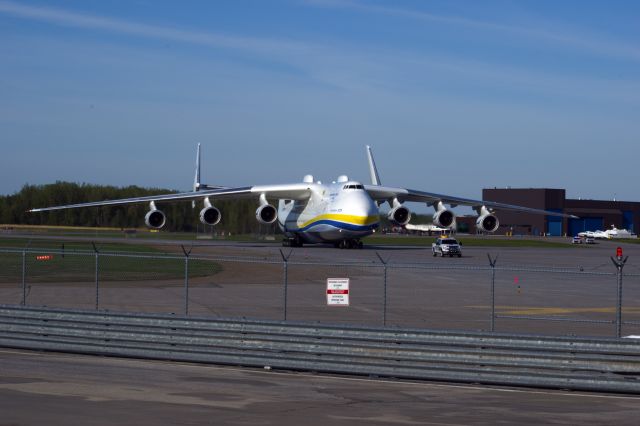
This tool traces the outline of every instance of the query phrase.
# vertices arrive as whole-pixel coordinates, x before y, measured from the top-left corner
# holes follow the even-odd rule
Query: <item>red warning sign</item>
[[[327,291],[326,289],[327,305],[330,306],[349,306],[349,278],[328,278],[327,281]]]

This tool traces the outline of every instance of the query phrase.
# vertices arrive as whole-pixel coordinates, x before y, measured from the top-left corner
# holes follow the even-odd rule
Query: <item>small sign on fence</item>
[[[327,278],[327,288],[326,293],[328,306],[349,306],[349,278]]]
[[[46,261],[51,260],[53,259],[53,255],[37,255],[36,258],[36,260],[41,261]]]

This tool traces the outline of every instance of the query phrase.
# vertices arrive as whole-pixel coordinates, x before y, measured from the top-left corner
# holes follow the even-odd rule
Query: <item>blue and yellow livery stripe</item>
[[[378,226],[379,218],[377,215],[371,216],[362,216],[343,214],[330,214],[332,213],[319,215],[299,225],[299,231],[304,231],[316,225],[325,224],[332,225],[340,228],[352,230],[370,230],[375,228]]]

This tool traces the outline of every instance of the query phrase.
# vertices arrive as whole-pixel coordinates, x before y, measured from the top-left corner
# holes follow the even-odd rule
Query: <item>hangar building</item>
[[[640,231],[640,202],[573,199],[566,199],[565,189],[533,188],[509,188],[501,189],[483,189],[482,200],[518,205],[568,214],[578,216],[578,219],[539,215],[496,210],[500,225],[497,233],[513,232],[513,234],[536,235],[548,234],[554,236],[575,235],[579,232],[585,231],[606,230],[614,226],[619,229],[626,229],[632,232]],[[475,218],[471,224],[464,218],[459,218],[464,222],[468,223],[470,232],[475,232]]]

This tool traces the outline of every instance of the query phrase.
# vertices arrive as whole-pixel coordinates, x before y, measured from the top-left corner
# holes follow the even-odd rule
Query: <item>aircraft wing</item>
[[[484,206],[491,209],[507,210],[572,218],[577,218],[577,216],[544,210],[489,201],[476,200],[410,189],[389,187],[374,185],[364,185],[365,190],[369,193],[372,198],[377,201],[389,201],[395,198],[401,202],[409,201],[412,202],[424,202],[430,205],[434,205],[440,202],[455,207],[459,205],[470,206],[477,210]]]
[[[191,201],[200,200],[208,197],[212,202],[219,199],[257,198],[264,194],[266,198],[301,200],[307,199],[310,195],[311,191],[308,184],[304,183],[293,183],[295,184],[271,185],[263,185],[247,187],[212,189],[179,193],[164,194],[149,196],[73,204],[41,208],[35,208],[28,211],[31,212],[37,212],[58,210],[74,208],[89,207],[111,206],[140,203],[160,202],[169,201]]]

